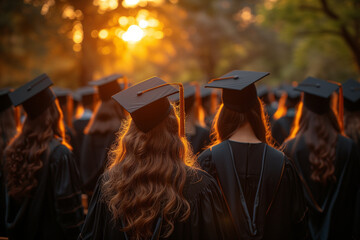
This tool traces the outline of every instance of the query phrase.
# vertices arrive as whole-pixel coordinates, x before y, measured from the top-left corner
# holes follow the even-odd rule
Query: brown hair
[[[43,166],[43,162],[42,158],[44,153],[48,150],[48,145],[53,138],[57,138],[61,139],[64,145],[68,146],[65,140],[65,131],[62,113],[57,100],[55,100],[44,112],[34,119],[26,118],[21,130],[11,141],[5,151],[6,158],[5,171],[7,178],[7,185],[10,196],[20,199],[31,194],[31,190],[37,186],[38,182],[36,178],[36,174]]]
[[[15,135],[17,131],[17,124],[15,112],[13,107],[10,107],[2,111],[0,111],[0,160],[2,164],[3,155],[3,151],[6,149],[5,148],[9,142]]]
[[[356,111],[352,112],[348,111],[345,111],[344,118],[345,131],[346,135],[352,139],[355,143],[359,145],[360,143],[360,111]]]
[[[110,132],[114,132],[118,131],[122,121],[126,118],[123,108],[112,99],[98,103],[92,116],[89,122],[84,131],[85,134],[94,134],[98,133],[102,134]]]
[[[307,109],[305,105],[303,105],[302,110],[297,112],[299,123],[297,132],[295,136],[304,136],[305,142],[310,151],[309,160],[312,172],[310,177],[314,181],[326,184],[328,180],[335,181],[335,174],[334,176],[335,168],[334,163],[336,151],[336,145],[337,137],[341,132],[340,126],[336,114],[330,109],[326,114],[317,114]]]
[[[190,205],[184,197],[182,193],[186,179],[187,169],[186,165],[191,166],[194,161],[188,146],[186,139],[179,136],[179,120],[172,106],[171,111],[168,116],[157,126],[146,133],[140,131],[131,119],[128,120],[127,124],[120,133],[118,139],[118,145],[109,153],[110,165],[107,171],[108,178],[104,183],[102,190],[106,201],[114,219],[119,219],[120,215],[124,221],[126,226],[121,230],[131,232],[134,239],[149,238],[152,234],[153,229],[156,218],[162,213],[163,218],[162,233],[166,238],[173,232],[175,220],[183,221],[188,218],[190,211]]]
[[[245,112],[242,113],[234,111],[228,108],[222,103],[214,119],[211,136],[213,140],[213,145],[217,144],[221,142],[230,138],[238,128],[249,122],[256,136],[260,141],[268,144],[272,146],[273,142],[271,135],[270,127],[267,116],[265,114],[263,105],[260,99],[258,97],[258,101],[256,101],[254,106]]]

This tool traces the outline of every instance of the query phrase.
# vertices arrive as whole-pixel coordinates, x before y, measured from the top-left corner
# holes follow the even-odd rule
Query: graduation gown
[[[273,122],[272,127],[272,135],[278,146],[281,146],[285,139],[289,136],[292,125],[293,122],[295,117],[295,113],[293,109],[290,113],[290,109],[288,109],[288,111],[286,115]]]
[[[210,143],[210,133],[208,129],[197,125],[195,127],[195,133],[194,135],[186,134],[186,137],[190,144],[193,150],[193,153],[196,154],[201,153],[206,146]]]
[[[201,167],[216,179],[220,185],[224,197],[229,207],[232,217],[237,229],[238,239],[302,239],[306,238],[306,222],[305,224],[306,207],[299,179],[291,162],[280,152],[264,143],[244,143],[227,140],[206,150],[197,158]]]
[[[360,226],[359,217],[359,201],[358,197],[360,181],[360,166],[359,168],[360,157],[356,149],[355,143],[351,140],[343,136],[339,135],[336,144],[335,172],[336,182],[330,183],[323,185],[315,181],[311,180],[311,165],[309,161],[309,149],[303,137],[299,137],[285,143],[285,152],[289,157],[293,159],[298,168],[300,173],[305,181],[308,188],[305,188],[305,195],[308,201],[309,207],[309,227],[312,239],[320,240],[325,239],[359,239],[351,237],[356,235]]]
[[[73,155],[64,145],[58,144],[47,159],[46,154],[42,156],[44,164],[40,171],[38,181],[38,185],[34,190],[31,197],[18,201],[6,194],[6,223],[9,239],[37,239],[35,240],[44,239],[76,239],[79,233],[84,220],[83,209],[81,203],[81,196],[79,178]]]
[[[75,132],[75,136],[76,148],[74,148],[74,153],[77,158],[78,168],[79,166],[79,161],[81,153],[81,149],[84,136],[84,130],[89,122],[91,118],[91,114],[92,114],[89,110],[85,110],[85,112],[82,117],[73,121],[73,127]]]
[[[91,193],[94,189],[97,181],[100,176],[103,172],[106,166],[107,162],[107,155],[116,137],[115,132],[109,132],[104,134],[86,134],[85,133],[81,150],[80,163],[80,173],[82,184],[82,188],[85,193]]]
[[[214,179],[200,169],[195,172],[188,173],[183,192],[184,196],[189,203],[191,209],[189,218],[183,222],[175,221],[173,233],[167,239],[184,239],[188,240],[201,239],[207,240],[236,239],[234,226],[231,221],[225,204],[222,198],[219,190]],[[96,240],[101,239],[108,240],[113,239],[122,240],[126,239],[124,233],[119,230],[120,226],[119,221],[113,221],[107,205],[102,199],[102,194],[101,189],[102,181],[100,180],[95,190],[83,228],[79,238],[84,240],[91,239]]]

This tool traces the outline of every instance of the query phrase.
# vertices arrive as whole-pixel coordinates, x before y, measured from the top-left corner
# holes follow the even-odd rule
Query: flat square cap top
[[[356,101],[360,100],[360,82],[351,79],[349,80],[343,84],[343,94],[344,98],[352,102],[358,102]]]
[[[9,96],[14,106],[17,106],[28,100],[44,90],[48,88],[53,84],[51,80],[48,76],[47,74],[42,74],[31,81],[25,84],[17,89],[13,92],[9,94]]]
[[[113,74],[108,76],[107,76],[98,80],[89,82],[89,85],[94,86],[100,86],[110,83],[114,81],[116,81],[124,76],[121,74]]]
[[[333,92],[337,90],[339,87],[337,84],[331,83],[327,81],[311,77],[308,77],[295,88],[295,90],[303,92],[307,94],[308,94],[323,98],[329,98]]]
[[[214,79],[209,83],[205,85],[205,87],[216,88],[228,89],[232,90],[236,90],[240,91],[252,84],[265,77],[270,74],[267,72],[260,72],[248,71],[234,70],[224,75],[219,78]]]
[[[178,91],[175,87],[168,85],[161,87],[157,88],[159,86],[167,83],[163,80],[157,77],[153,77],[148,79],[118,93],[111,97],[116,100],[123,108],[131,114],[132,113],[156,101],[169,96],[178,92]],[[156,89],[151,89],[155,87]]]

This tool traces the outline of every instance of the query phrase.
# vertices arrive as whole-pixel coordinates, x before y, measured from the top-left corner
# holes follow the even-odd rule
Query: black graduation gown
[[[82,182],[82,188],[85,193],[91,194],[95,187],[97,181],[100,176],[103,172],[106,166],[107,162],[107,155],[116,137],[115,132],[110,132],[103,134],[85,134],[83,141],[80,159],[80,174]]]
[[[190,144],[193,150],[193,153],[196,154],[201,153],[206,147],[210,142],[210,133],[208,129],[197,125],[195,127],[195,133],[194,135],[186,134],[186,137]]]
[[[293,121],[294,121],[294,116],[292,115],[286,115],[277,120],[273,122],[272,127],[272,135],[274,139],[276,142],[277,146],[281,146],[285,139],[289,136]]]
[[[167,239],[184,239],[188,240],[203,239],[205,240],[236,239],[234,226],[231,221],[230,217],[223,199],[214,179],[206,173],[200,170],[188,171],[186,182],[183,191],[184,196],[189,203],[191,209],[189,218],[183,222],[175,221],[173,233]],[[126,240],[124,233],[119,230],[121,226],[118,221],[112,221],[112,215],[102,197],[101,187],[103,178],[100,178],[95,190],[83,228],[81,233],[78,239],[90,239],[95,240],[102,239],[111,240],[109,239]]]
[[[6,198],[7,211],[6,216],[6,224],[8,229],[9,239],[37,239],[47,239],[76,239],[79,233],[84,220],[83,209],[81,203],[81,195],[78,171],[76,167],[73,155],[68,148],[60,144],[52,151],[48,160],[45,160],[43,167],[40,172],[38,186],[34,190],[33,195],[19,202],[7,195]]]
[[[359,200],[356,195],[359,191],[360,179],[360,169],[359,165],[360,159],[355,143],[351,140],[343,136],[339,135],[336,143],[335,174],[337,180],[336,183],[330,183],[326,186],[311,180],[311,165],[309,161],[309,150],[303,137],[299,137],[291,140],[285,143],[285,150],[286,155],[293,159],[309,189],[304,191],[309,205],[309,227],[312,239],[358,239],[359,235],[355,238],[350,237],[357,231],[360,226],[359,217]],[[314,199],[318,205],[323,210],[322,214],[313,201]]]
[[[297,174],[291,162],[280,152],[264,143],[242,143],[227,140],[206,150],[199,156],[198,160],[202,168],[216,178],[220,184],[225,199],[228,205],[240,239],[306,239],[306,207],[299,179]]]
[[[81,149],[84,136],[84,130],[89,122],[91,118],[87,118],[83,117],[85,118],[80,118],[73,121],[73,127],[75,132],[75,136],[76,148],[74,148],[74,153],[77,158],[77,163],[79,168],[79,161],[81,153]]]

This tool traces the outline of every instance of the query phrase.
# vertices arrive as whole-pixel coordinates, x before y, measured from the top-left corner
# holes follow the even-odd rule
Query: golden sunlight
[[[135,25],[131,25],[126,32],[122,35],[122,39],[125,41],[130,42],[137,42],[141,40],[144,36],[144,32],[139,26]]]
[[[139,1],[140,0],[124,0],[122,3],[123,6],[126,7],[136,7],[138,5]]]
[[[98,12],[102,14],[103,13],[107,11],[116,9],[118,6],[118,0],[93,0],[93,5],[99,7]]]
[[[100,29],[99,35],[98,33],[99,38],[103,39],[107,38],[109,34],[107,30],[106,29],[102,29],[101,31]]]

